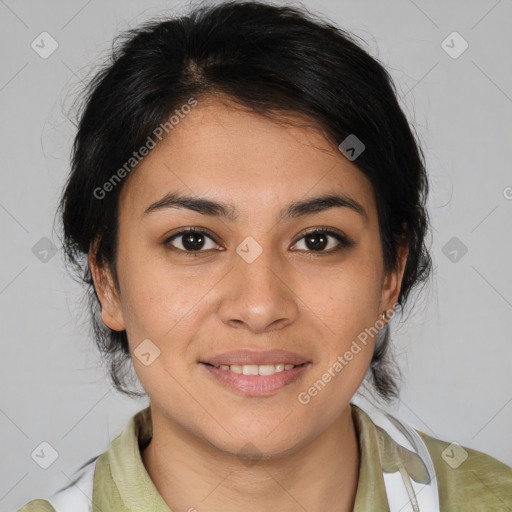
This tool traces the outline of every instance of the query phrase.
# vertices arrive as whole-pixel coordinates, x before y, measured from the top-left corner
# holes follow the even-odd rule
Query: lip
[[[261,365],[278,363],[300,365],[311,362],[305,358],[296,353],[284,350],[278,349],[262,351],[263,350],[257,350],[239,349],[241,350],[232,351],[206,357],[199,362],[204,363],[208,363],[218,367],[221,365]]]
[[[222,387],[241,393],[245,396],[264,396],[273,394],[297,381],[311,365],[311,363],[304,363],[294,368],[266,376],[260,375],[246,375],[234,373],[229,370],[224,370],[206,363],[199,363]]]

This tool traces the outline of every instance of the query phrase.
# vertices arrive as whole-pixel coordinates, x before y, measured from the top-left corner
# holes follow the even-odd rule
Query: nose
[[[221,319],[224,323],[232,327],[244,328],[255,334],[267,332],[282,328],[292,323],[296,320],[299,311],[298,298],[293,291],[294,286],[292,274],[286,271],[282,262],[271,249],[265,248],[257,258],[251,262],[237,253],[233,256],[233,268],[222,282],[222,294],[218,312]]]

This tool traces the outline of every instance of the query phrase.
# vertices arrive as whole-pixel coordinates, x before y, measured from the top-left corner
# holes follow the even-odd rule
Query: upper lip
[[[211,364],[215,366],[226,365],[254,365],[277,364],[275,363],[300,365],[309,361],[303,357],[293,352],[277,349],[265,351],[245,350],[230,351],[205,358],[199,362]]]

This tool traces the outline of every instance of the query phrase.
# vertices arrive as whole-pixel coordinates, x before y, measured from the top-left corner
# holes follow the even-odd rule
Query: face
[[[152,411],[183,431],[226,452],[235,454],[249,441],[265,454],[277,454],[296,450],[326,432],[347,408],[369,367],[375,343],[373,331],[362,344],[360,334],[375,326],[381,314],[395,304],[403,272],[384,272],[376,206],[371,182],[316,129],[282,124],[218,101],[201,98],[198,104],[136,168],[124,185],[119,200],[118,291],[107,274],[101,272],[89,257],[105,324],[116,330],[126,329],[136,372],[151,401]],[[205,364],[216,356],[241,349],[257,353],[278,349],[294,353],[305,365],[268,376],[246,376]],[[223,203],[226,215],[217,207],[194,204],[193,209],[171,202],[169,194]],[[312,204],[308,201],[326,195],[336,195],[344,200]],[[310,391],[319,378],[325,384]],[[218,363],[234,363],[222,355]],[[283,362],[283,357],[274,355],[275,363]],[[295,203],[304,203],[303,207],[289,208]]]

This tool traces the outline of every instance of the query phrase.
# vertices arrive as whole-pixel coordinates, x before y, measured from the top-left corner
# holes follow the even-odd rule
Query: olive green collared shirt
[[[96,463],[94,475],[92,512],[172,512],[159,493],[149,476],[142,461],[141,452],[152,438],[152,424],[149,406],[133,416],[122,433],[111,442],[106,452],[100,455]],[[441,512],[512,511],[512,468],[481,452],[465,447],[468,457],[455,469],[441,456],[450,443],[432,437],[416,429],[421,436],[431,456],[437,478],[440,508]],[[424,465],[416,454],[399,445],[383,430],[374,424],[368,415],[356,405],[350,403],[358,438],[361,458],[354,512],[389,512],[383,472],[406,471],[416,482],[427,482],[429,478]],[[37,499],[26,504],[17,512],[57,512],[48,501]],[[61,512],[74,512],[71,508]]]

